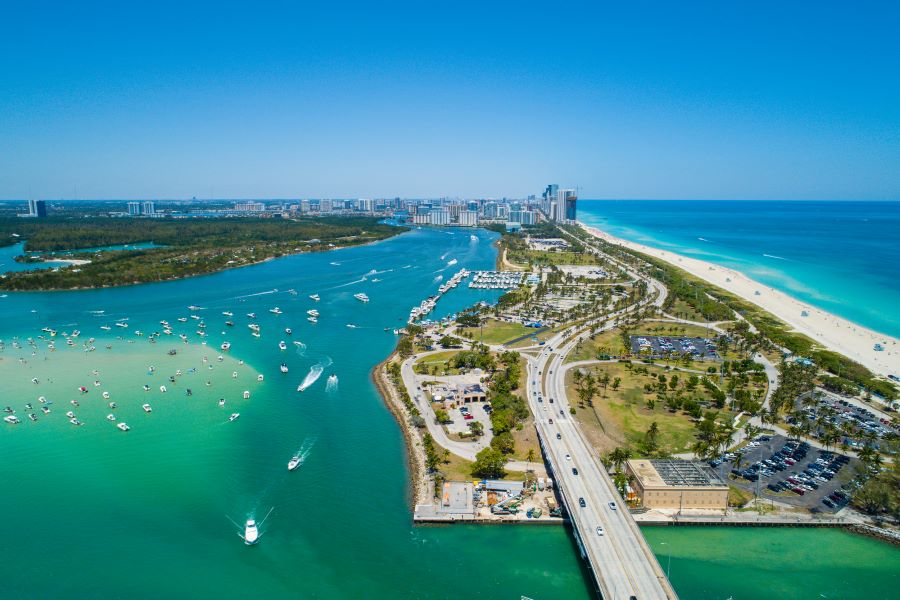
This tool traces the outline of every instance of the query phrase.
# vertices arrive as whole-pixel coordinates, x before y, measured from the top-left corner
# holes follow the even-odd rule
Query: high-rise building
[[[136,201],[131,201],[133,202],[128,202],[128,216],[140,216],[142,213],[142,207],[141,203]]]
[[[332,212],[332,201],[329,199],[324,199],[319,201],[319,209],[320,213],[328,213]]]
[[[359,211],[368,213],[372,211],[372,199],[359,199],[357,203],[358,209]]]
[[[235,211],[244,212],[263,212],[265,209],[265,205],[261,202],[248,201],[242,202],[235,203],[234,208]]]
[[[575,221],[577,217],[576,207],[577,203],[577,194],[576,190],[560,190],[560,207],[564,221]]]
[[[444,208],[432,208],[429,214],[429,221],[431,225],[450,225],[450,212]]]
[[[458,221],[460,226],[473,227],[477,226],[478,222],[478,216],[476,211],[460,211],[459,214]]]
[[[155,207],[155,201],[144,201],[142,204],[142,214],[146,216],[153,216],[156,214]]]
[[[28,200],[28,207],[29,211],[27,216],[37,218],[43,218],[47,217],[47,212],[46,201],[42,200]]]

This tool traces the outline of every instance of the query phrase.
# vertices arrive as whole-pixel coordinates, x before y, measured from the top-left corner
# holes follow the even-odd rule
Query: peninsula
[[[28,222],[12,219],[0,219],[0,240],[7,245],[25,240],[26,262],[49,260],[67,262],[65,267],[11,272],[0,276],[0,289],[25,291],[99,288],[178,279],[211,273],[257,263],[285,255],[366,244],[399,234],[406,229],[380,223],[376,217],[268,219],[250,218],[156,219],[115,219],[95,217],[80,219],[50,219]],[[138,249],[122,249],[122,245],[143,244]]]

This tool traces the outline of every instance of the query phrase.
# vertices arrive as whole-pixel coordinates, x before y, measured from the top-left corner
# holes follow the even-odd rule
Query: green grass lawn
[[[526,327],[520,323],[511,323],[494,319],[490,319],[485,322],[483,328],[461,328],[459,332],[466,332],[471,335],[471,339],[478,341],[482,341],[487,344],[501,344],[536,331],[534,328]]]
[[[589,437],[594,445],[602,452],[607,452],[618,446],[629,446],[634,450],[638,449],[650,424],[655,421],[660,429],[659,445],[674,454],[688,451],[693,443],[695,430],[691,417],[681,412],[672,413],[658,400],[653,411],[646,407],[647,398],[656,398],[656,393],[648,394],[643,391],[644,383],[657,381],[648,375],[629,372],[622,363],[605,363],[597,366],[599,373],[607,372],[611,378],[620,377],[621,382],[618,390],[601,390],[593,400],[593,407],[580,408],[571,372],[567,375],[567,392],[571,406],[577,407],[576,417],[590,433]],[[689,394],[694,397],[709,400],[706,390],[698,385],[696,390]],[[662,367],[651,367],[651,372],[663,372]],[[679,373],[679,378],[686,379],[687,374]],[[676,373],[666,372],[667,378]]]
[[[458,354],[459,350],[449,350],[421,357],[414,362],[414,370],[419,373],[418,366],[423,365],[428,367],[430,373],[439,375],[450,374],[457,374],[459,369],[454,369],[448,368],[448,361]],[[435,366],[437,369],[436,374],[434,370]]]

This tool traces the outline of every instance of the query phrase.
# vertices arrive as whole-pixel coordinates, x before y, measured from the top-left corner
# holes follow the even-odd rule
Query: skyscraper
[[[46,201],[40,200],[28,200],[29,211],[28,216],[38,218],[43,218],[47,216]]]
[[[562,214],[563,219],[559,220],[573,221],[577,218],[576,214],[577,194],[576,190],[560,190],[559,208]]]
[[[128,216],[140,216],[142,213],[142,207],[140,202],[134,201],[130,201],[132,202],[128,202]]]
[[[143,215],[148,216],[155,216],[156,213],[155,208],[155,201],[143,201],[142,211]]]

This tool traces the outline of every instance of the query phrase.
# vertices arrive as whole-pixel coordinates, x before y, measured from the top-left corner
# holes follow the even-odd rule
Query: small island
[[[404,232],[405,228],[383,224],[375,217],[326,217],[286,219],[237,218],[120,220],[112,222],[109,218],[51,219],[25,224],[13,219],[0,219],[0,240],[8,244],[19,242],[14,233],[26,240],[23,262],[66,261],[69,265],[59,268],[11,272],[0,276],[0,289],[20,291],[76,289],[110,287],[185,278],[253,264],[286,255],[360,245],[382,240]],[[152,241],[153,246],[133,249],[118,249],[123,245],[145,244]]]

